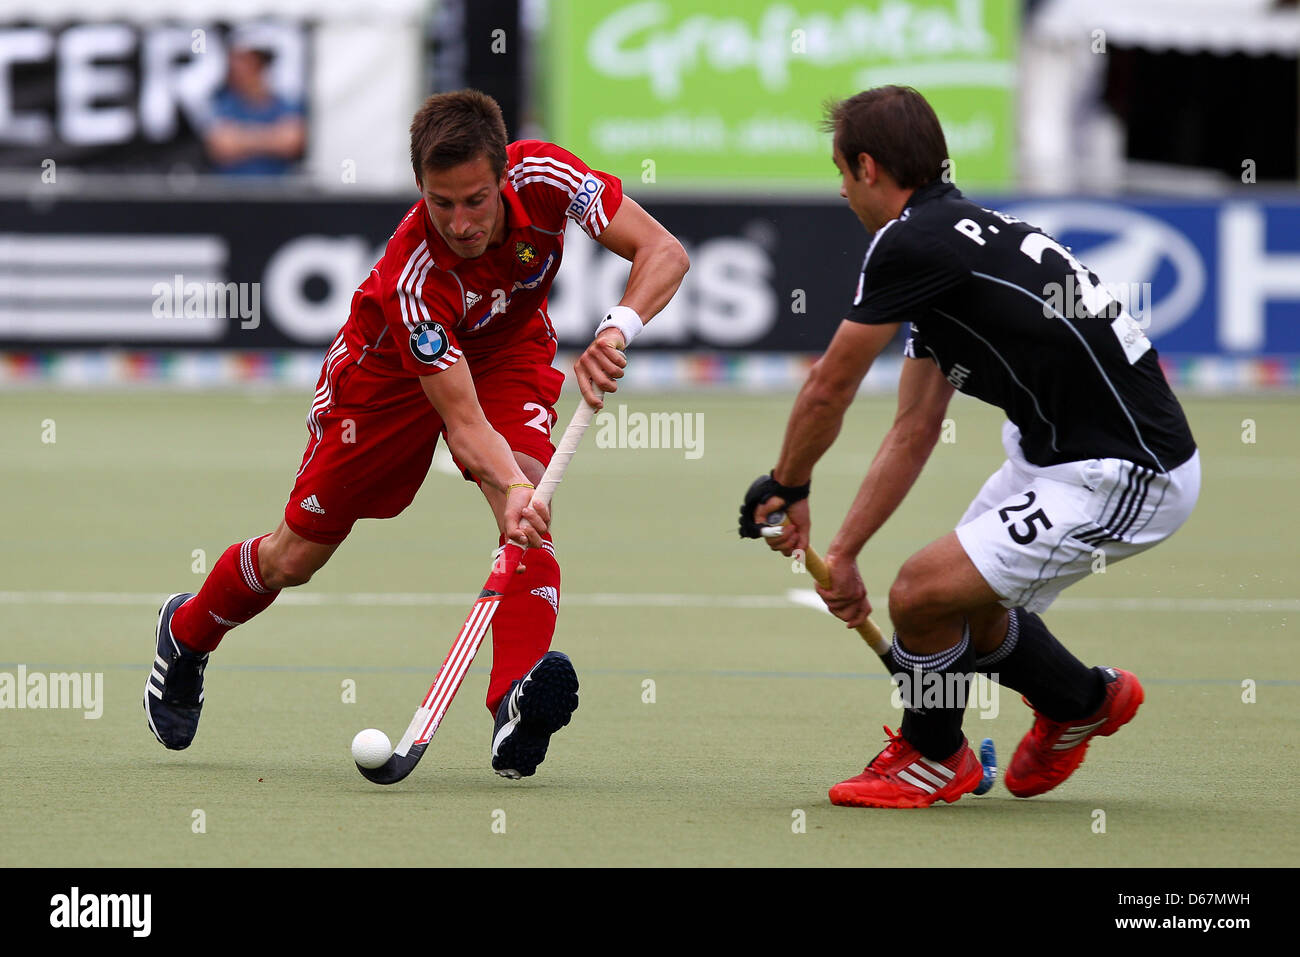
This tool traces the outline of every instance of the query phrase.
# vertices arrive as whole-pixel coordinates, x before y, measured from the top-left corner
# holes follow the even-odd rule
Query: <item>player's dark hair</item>
[[[910,87],[890,85],[866,90],[842,101],[829,101],[824,107],[823,131],[832,133],[834,146],[858,179],[858,155],[866,152],[903,188],[916,188],[942,176],[948,153],[942,128],[932,107],[919,92]]]
[[[506,164],[507,131],[500,107],[492,97],[477,90],[467,89],[429,96],[416,113],[410,128],[412,165],[417,178],[422,180],[424,169],[440,170],[450,168],[483,156],[487,158],[495,176],[499,178],[504,172]]]

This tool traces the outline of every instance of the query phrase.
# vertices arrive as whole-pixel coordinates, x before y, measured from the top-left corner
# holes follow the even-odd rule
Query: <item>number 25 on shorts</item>
[[[1004,524],[1011,538],[1016,542],[1023,545],[1033,542],[1039,533],[1034,523],[1039,522],[1043,530],[1051,529],[1053,525],[1042,508],[1022,517],[1025,528],[1021,529],[1018,522],[1009,514],[1015,512],[1023,512],[1031,508],[1036,499],[1036,493],[1031,490],[1024,492],[1025,500],[1022,504],[1012,504],[998,510],[999,517]]]

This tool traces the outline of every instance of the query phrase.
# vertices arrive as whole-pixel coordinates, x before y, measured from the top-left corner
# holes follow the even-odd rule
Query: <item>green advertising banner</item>
[[[863,89],[891,83],[914,86],[930,100],[942,122],[961,187],[998,188],[1012,183],[1015,133],[1014,98],[1020,2],[1012,0],[550,0],[543,65],[547,135],[591,164],[627,179],[673,187],[824,187],[834,179],[829,136],[818,130],[824,100],[845,98]]]

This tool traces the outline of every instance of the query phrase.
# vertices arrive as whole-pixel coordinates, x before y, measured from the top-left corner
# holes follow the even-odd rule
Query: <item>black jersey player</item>
[[[1140,682],[1127,670],[1087,667],[1058,642],[1039,617],[1066,586],[1090,573],[1098,547],[1112,563],[1169,537],[1188,518],[1199,492],[1199,462],[1192,434],[1141,326],[1069,250],[1030,224],[967,200],[947,178],[947,147],[936,115],[921,95],[910,88],[881,86],[832,106],[827,118],[844,197],[872,236],[850,311],[797,397],[774,470],[753,483],[742,510],[741,533],[755,537],[771,511],[786,510],[790,524],[768,544],[787,555],[809,543],[809,489],[814,466],[837,436],[842,418],[867,370],[904,323],[908,329],[896,417],[826,555],[832,586],[818,591],[832,612],[854,627],[872,610],[855,562],[860,550],[902,502],[936,443],[954,389],[996,405],[1007,414],[1002,436],[1007,460],[982,487],[954,530],[906,560],[888,595],[895,635],[884,662],[904,694],[902,728],[862,773],[831,788],[832,804],[909,808],[956,800],[979,785],[982,768],[960,730],[970,676],[980,671],[1025,695],[1036,716],[1004,775],[1011,793],[1027,797],[1055,788],[1079,766],[1092,736],[1111,734],[1132,719],[1144,697]],[[922,687],[954,692],[922,696]]]

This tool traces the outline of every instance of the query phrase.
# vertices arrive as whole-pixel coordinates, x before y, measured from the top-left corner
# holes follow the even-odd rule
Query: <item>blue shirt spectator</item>
[[[302,108],[271,91],[266,76],[270,56],[259,50],[248,48],[233,48],[230,54],[228,84],[213,102],[213,119],[204,139],[215,170],[223,174],[245,176],[276,176],[289,172],[302,154],[305,138]]]

